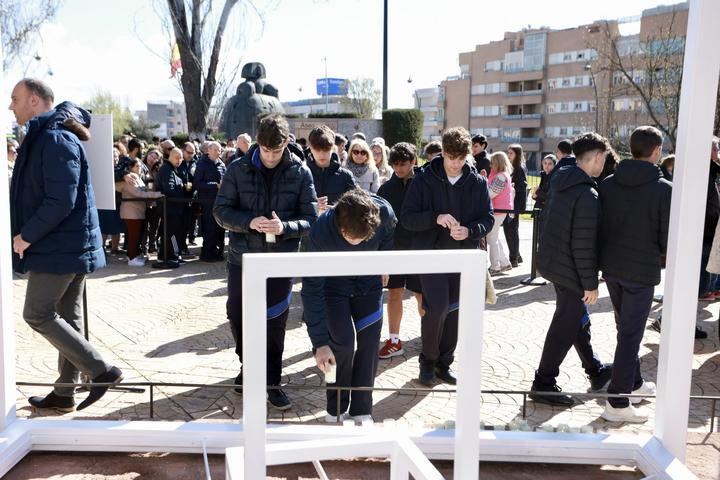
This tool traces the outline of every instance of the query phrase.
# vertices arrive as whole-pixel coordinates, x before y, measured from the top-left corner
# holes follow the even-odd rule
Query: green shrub
[[[187,133],[178,133],[176,134],[171,136],[171,139],[178,148],[182,148],[182,147],[186,142],[190,141],[189,134]]]
[[[359,118],[358,114],[354,112],[342,113],[336,113],[328,112],[330,113],[320,112],[315,113],[310,113],[307,118]]]
[[[391,146],[399,142],[408,142],[418,146],[421,144],[423,122],[424,118],[422,112],[417,109],[390,109],[382,111],[383,131],[383,135],[386,145]]]

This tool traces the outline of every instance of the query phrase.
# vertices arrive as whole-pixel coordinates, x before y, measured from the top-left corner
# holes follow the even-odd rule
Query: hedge
[[[342,113],[336,113],[328,112],[330,113],[320,112],[315,113],[310,113],[307,118],[359,118],[358,114],[354,112]]]
[[[424,117],[421,111],[417,109],[390,109],[382,111],[383,131],[383,135],[386,145],[391,146],[399,142],[408,142],[413,144],[419,146],[421,142]]]

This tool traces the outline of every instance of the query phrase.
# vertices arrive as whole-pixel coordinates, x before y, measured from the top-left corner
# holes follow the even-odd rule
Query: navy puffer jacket
[[[307,165],[312,174],[317,197],[327,196],[329,205],[335,204],[343,193],[357,187],[353,174],[348,170],[340,165],[339,159],[336,153],[332,153],[331,160],[329,166],[325,168],[318,167],[311,152],[306,155]]]
[[[268,192],[265,180],[262,172],[258,146],[254,144],[244,157],[233,162],[229,165],[216,198],[213,211],[216,220],[221,227],[229,231],[229,262],[238,265],[242,265],[241,258],[243,253],[283,252],[297,251],[301,237],[307,234],[317,218],[317,199],[310,171],[301,161],[302,151],[286,148],[272,180],[272,191]],[[255,217],[262,216],[270,218],[274,210],[283,223],[284,230],[282,235],[277,236],[275,243],[267,243],[265,234],[250,229],[250,223]]]
[[[327,314],[325,301],[327,297],[351,297],[382,293],[381,275],[370,276],[334,277],[328,281],[327,277],[303,277],[302,297],[304,310],[304,318],[312,344],[316,348],[328,345],[329,337],[327,326]],[[311,228],[310,233],[303,241],[303,251],[311,252],[368,251],[391,250],[393,246],[393,234],[397,220],[392,208],[385,199],[372,195],[373,200],[380,210],[381,223],[371,238],[356,245],[351,245],[343,238],[337,225],[333,208],[326,211]],[[364,326],[356,324],[356,329],[360,330]]]
[[[22,260],[13,252],[13,269],[21,273],[30,271],[57,274],[86,274],[105,266],[105,258],[86,151],[80,141],[90,139],[89,127],[91,118],[88,112],[69,102],[63,102],[53,110],[30,120],[27,134],[19,150],[13,173],[10,192],[12,237],[18,234],[31,245],[26,251]]]

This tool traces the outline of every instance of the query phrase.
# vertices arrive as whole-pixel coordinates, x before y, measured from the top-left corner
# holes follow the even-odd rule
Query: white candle
[[[265,239],[267,243],[276,243],[276,236],[273,234],[269,233],[265,233]]]

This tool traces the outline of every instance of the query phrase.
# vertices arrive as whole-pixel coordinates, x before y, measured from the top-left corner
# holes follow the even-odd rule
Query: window
[[[572,53],[570,52],[566,52],[564,53],[563,54],[563,62],[568,62],[572,61]]]
[[[562,78],[561,82],[561,86],[564,87],[569,87],[571,83],[570,80],[570,78]]]
[[[556,80],[554,79],[549,79],[548,82],[548,89],[552,89],[556,88],[557,84]]]
[[[568,135],[568,128],[566,127],[559,127],[559,136],[564,136]]]
[[[583,102],[575,102],[574,105],[574,111],[582,111],[584,110],[583,106]]]
[[[485,66],[485,70],[488,71],[501,71],[503,68],[503,62],[500,60],[494,60],[496,61],[492,61],[486,62]]]
[[[584,77],[580,76],[576,76],[574,80],[574,85],[576,86],[580,86],[584,85]]]
[[[555,113],[556,109],[556,105],[553,103],[549,103],[546,107],[547,113]]]
[[[569,104],[567,103],[561,103],[560,106],[560,110],[561,112],[565,112],[569,111]]]
[[[584,51],[580,51],[579,53],[578,51],[576,58],[577,60],[581,60],[584,59],[585,53]]]

